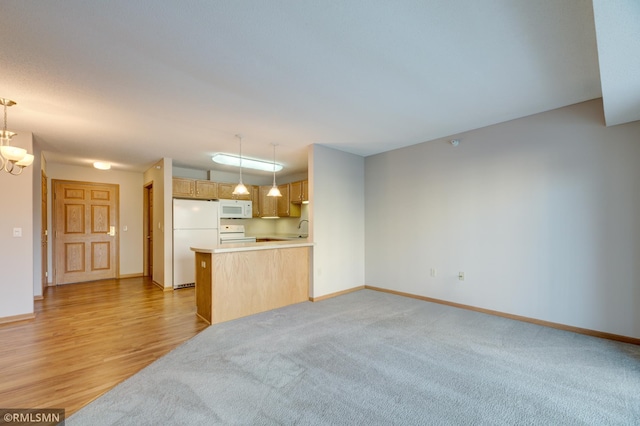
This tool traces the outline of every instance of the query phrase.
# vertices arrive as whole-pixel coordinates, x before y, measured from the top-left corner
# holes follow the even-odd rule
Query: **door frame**
[[[154,221],[153,218],[154,212],[152,203],[150,203],[150,195],[155,196],[153,193],[154,182],[151,181],[143,185],[143,267],[143,276],[147,276],[153,279],[153,238],[149,242],[150,232],[153,232],[153,225]]]
[[[45,289],[48,285],[49,274],[48,273],[48,220],[48,198],[49,192],[47,176],[44,170],[41,170],[41,266],[41,276],[42,296],[44,297],[45,293]]]
[[[51,202],[52,217],[50,238],[52,251],[52,286],[58,286],[58,272],[56,267],[57,263],[56,242],[57,233],[56,200],[57,195],[56,188],[58,183],[65,184],[71,184],[89,186],[97,186],[101,187],[108,186],[115,188],[115,208],[114,221],[116,232],[114,241],[115,247],[115,252],[113,261],[115,262],[115,279],[119,278],[120,274],[119,265],[120,267],[119,256],[120,258],[119,237],[119,185],[117,184],[98,182],[78,181],[62,179],[52,179],[50,191],[52,195]]]

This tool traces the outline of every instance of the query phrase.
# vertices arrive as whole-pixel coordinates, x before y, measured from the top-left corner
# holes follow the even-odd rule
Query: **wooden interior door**
[[[41,263],[42,296],[45,294],[44,290],[48,283],[48,217],[47,213],[48,201],[47,203],[48,195],[47,177],[43,170],[41,173]]]
[[[145,215],[143,219],[144,233],[144,276],[150,276],[153,280],[153,232],[154,228],[153,207],[153,182],[144,187],[145,194],[144,201],[144,207]]]
[[[65,284],[113,278],[117,278],[118,258],[118,203],[119,185],[96,183],[54,180],[54,204],[53,215],[54,241],[54,284]]]

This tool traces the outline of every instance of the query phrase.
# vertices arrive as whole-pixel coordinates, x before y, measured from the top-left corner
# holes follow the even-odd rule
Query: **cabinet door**
[[[301,196],[302,198],[302,202],[307,202],[309,201],[308,188],[308,180],[304,180],[303,182],[302,180],[302,192]]]
[[[255,217],[260,217],[260,187],[258,186],[252,185],[248,188],[251,194],[252,206],[252,215],[255,219]]]
[[[290,209],[289,184],[285,184],[283,185],[279,185],[278,188],[282,196],[277,198],[277,209],[279,217],[289,217],[290,213]]]
[[[290,202],[294,204],[301,204],[304,202],[308,202],[308,179],[303,181],[299,181],[290,183]]]
[[[280,217],[301,217],[301,211],[300,204],[292,204],[290,197],[290,184],[284,184],[278,186],[279,189],[282,195],[281,197],[277,197],[278,215]]]
[[[245,185],[247,188],[249,192],[248,194],[237,195],[233,195],[233,199],[244,200],[251,200],[252,195],[251,194],[251,185]]]
[[[272,186],[259,186],[260,198],[260,217],[278,217],[277,207],[278,207],[276,197],[272,197],[266,196]]]
[[[293,203],[301,203],[302,201],[302,181],[296,181],[298,182],[294,182],[290,183],[290,202]]]
[[[249,190],[249,194],[239,195],[234,195],[233,192],[238,183],[217,183],[218,198],[223,199],[251,200],[251,190],[250,185],[246,185],[247,189]]]
[[[195,180],[186,178],[181,178],[174,177],[172,180],[172,192],[174,197],[185,198],[191,198],[195,196],[194,189],[195,191]]]
[[[217,184],[215,182],[199,180],[195,182],[196,194],[196,198],[203,199],[207,199],[209,200],[218,198]]]
[[[232,199],[233,195],[232,193],[236,185],[237,184],[227,183],[218,183],[217,187],[219,200],[220,199]]]

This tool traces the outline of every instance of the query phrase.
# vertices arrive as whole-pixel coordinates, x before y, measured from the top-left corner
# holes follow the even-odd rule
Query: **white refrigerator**
[[[193,286],[195,282],[195,253],[189,249],[193,246],[200,247],[216,247],[219,242],[218,230],[219,224],[219,203],[216,201],[173,199],[173,289]]]

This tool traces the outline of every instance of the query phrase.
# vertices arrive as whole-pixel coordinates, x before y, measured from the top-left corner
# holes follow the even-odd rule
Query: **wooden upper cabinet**
[[[304,180],[303,182],[302,180],[302,201],[308,203],[309,201],[308,182],[308,180]]]
[[[209,200],[218,198],[218,184],[214,182],[210,181],[196,180],[195,183],[195,197],[199,199],[205,199]]]
[[[180,198],[203,199],[224,199],[247,200],[252,201],[253,217],[301,217],[300,203],[308,200],[308,180],[295,182],[278,186],[282,195],[281,197],[270,197],[266,196],[272,186],[264,186],[246,185],[250,193],[243,195],[234,195],[233,191],[238,183],[225,183],[177,177],[172,178],[173,186],[173,197]]]
[[[248,188],[251,194],[252,206],[252,215],[255,219],[255,217],[260,217],[260,187],[255,185],[252,185]]]
[[[173,187],[172,191],[173,197],[180,198],[205,199],[209,200],[218,198],[217,189],[217,185],[215,182],[204,180],[198,180],[186,178],[172,177],[172,183]]]
[[[301,217],[301,212],[300,205],[292,204],[290,197],[290,184],[284,184],[278,186],[282,196],[277,198],[278,216],[281,217]]]
[[[290,185],[290,202],[296,204],[300,204],[304,202],[308,202],[308,180],[293,182]]]
[[[238,183],[218,183],[218,199],[228,199],[247,200],[251,200],[251,185],[246,185],[248,190],[249,190],[249,194],[241,195],[234,195],[233,192]]]
[[[218,194],[220,199],[232,199],[233,194],[232,193],[235,187],[235,184],[227,183],[218,183]]]
[[[260,186],[259,191],[260,217],[278,217],[278,204],[276,198],[278,197],[271,197],[267,196],[271,186]]]
[[[232,199],[245,200],[252,200],[252,185],[245,185],[247,188],[249,192],[248,194],[238,195],[233,195],[234,198]]]
[[[191,198],[195,197],[195,182],[193,179],[173,177],[172,181],[173,189],[172,188],[173,197],[182,198]]]
[[[277,201],[277,209],[279,217],[289,217],[290,213],[290,205],[289,188],[289,184],[282,185],[278,185],[279,190],[282,195],[281,197],[276,197]]]

